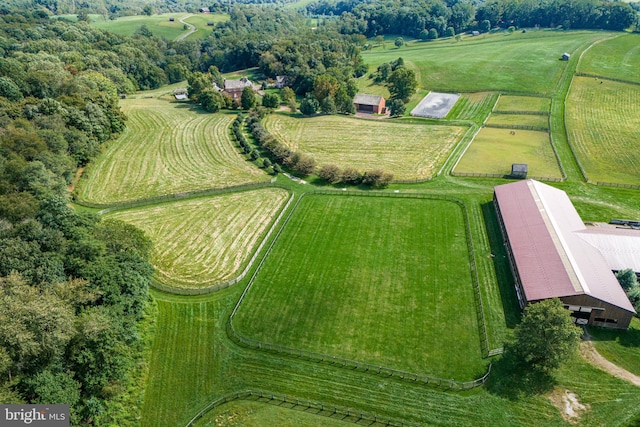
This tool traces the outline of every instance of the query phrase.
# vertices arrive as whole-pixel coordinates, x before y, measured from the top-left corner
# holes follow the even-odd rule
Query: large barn
[[[587,229],[565,192],[533,180],[525,180],[495,187],[494,203],[514,277],[518,299],[522,308],[530,303],[555,297],[559,298],[570,312],[575,323],[625,329],[629,326],[635,310],[612,272],[613,268],[588,236],[594,234],[593,230]]]
[[[366,94],[356,94],[353,101],[357,112],[366,112],[376,114],[385,114],[387,109],[386,110],[385,99],[381,96]]]

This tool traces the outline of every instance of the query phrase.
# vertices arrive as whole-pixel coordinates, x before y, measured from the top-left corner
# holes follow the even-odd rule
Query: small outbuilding
[[[201,13],[210,13],[210,9],[207,7],[202,7],[204,8],[200,8],[199,11]]]
[[[565,53],[562,54],[561,59],[561,60],[566,61],[568,61],[570,58],[570,54],[565,52]]]
[[[512,165],[510,177],[512,178],[519,179],[526,179],[528,171],[528,165],[526,164],[520,164],[514,163]]]
[[[386,108],[385,99],[381,96],[372,95],[366,94],[356,94],[354,98],[354,104],[357,111],[362,112],[366,112],[376,114],[386,114],[387,110]]]
[[[480,32],[478,31],[472,31],[471,34],[473,36],[479,36],[480,34]]]

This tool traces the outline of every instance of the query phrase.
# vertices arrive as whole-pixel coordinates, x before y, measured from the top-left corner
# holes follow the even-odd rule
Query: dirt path
[[[194,15],[190,14],[189,15],[181,16],[183,17],[179,18],[179,22],[183,23],[189,27],[189,29],[186,33],[182,34],[175,39],[175,41],[181,41],[196,31],[196,27],[193,25],[184,21],[184,19],[186,19]]]
[[[640,377],[618,366],[606,359],[598,353],[593,342],[591,341],[591,337],[586,332],[586,339],[580,343],[580,353],[583,358],[593,365],[607,372],[616,377],[630,382],[635,385],[640,387]]]

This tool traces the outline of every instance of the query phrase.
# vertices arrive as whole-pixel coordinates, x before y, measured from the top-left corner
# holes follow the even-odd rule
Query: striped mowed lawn
[[[443,200],[312,195],[303,198],[254,281],[235,318],[234,325],[241,334],[258,340],[413,372],[461,380],[472,380],[485,370],[487,362],[482,359],[462,207],[453,202]]]
[[[566,109],[566,122],[568,136],[575,152],[585,171],[589,181],[640,185],[640,153],[638,149],[638,129],[640,129],[640,85],[620,83],[608,80],[596,79],[592,77],[575,77],[568,95]]]
[[[548,115],[518,114],[508,114],[492,113],[486,123],[488,125],[513,126],[534,126],[538,128],[542,128],[549,129],[549,119]]]
[[[523,163],[528,164],[528,175],[536,177],[561,178],[562,176],[547,132],[524,130],[516,130],[486,127],[481,129],[456,166],[454,171],[458,173],[472,173],[508,175],[511,171],[511,164],[516,163]]]
[[[594,45],[584,53],[577,68],[578,72],[635,82],[640,82],[640,34],[624,34],[616,33],[616,37],[601,42]]]
[[[249,162],[239,153],[231,139],[229,127],[236,115],[229,113],[208,114],[192,108],[189,104],[171,102],[155,98],[139,98],[122,100],[122,109],[128,116],[127,129],[87,169],[79,184],[78,191],[80,199],[96,203],[112,203],[177,193],[243,184],[268,180],[267,175]]]
[[[264,122],[265,128],[282,142],[292,149],[309,155],[317,161],[319,165],[334,164],[342,168],[352,167],[361,171],[376,169],[382,169],[393,174],[395,179],[426,179],[435,175],[466,130],[466,127],[408,123],[384,120],[370,120],[334,115],[329,115],[306,118],[283,113],[268,115]]]
[[[155,279],[165,285],[183,288],[197,288],[214,285],[238,276],[259,244],[268,227],[273,221],[288,198],[288,192],[279,188],[263,189],[180,201],[121,211],[109,214],[110,218],[118,219],[134,225],[143,230],[153,240],[154,244],[151,261],[155,268]]]

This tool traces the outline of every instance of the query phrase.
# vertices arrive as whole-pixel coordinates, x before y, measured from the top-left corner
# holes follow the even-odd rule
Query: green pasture
[[[638,132],[640,125],[640,85],[621,83],[589,77],[574,77],[567,100],[566,111],[566,122],[568,137],[578,158],[590,182],[605,182],[640,185],[640,173],[637,168],[640,163],[640,153],[637,148]]]
[[[249,401],[235,401],[221,406],[210,412],[196,423],[195,427],[221,427],[244,426],[277,427],[315,427],[320,425],[326,427],[350,427],[354,425],[350,422],[340,420],[344,415],[337,415],[335,419],[327,416],[316,415],[313,411],[308,412],[292,409],[286,406],[280,406],[263,402]]]
[[[268,227],[273,221],[288,198],[287,191],[276,187],[173,202],[111,213],[109,217],[125,221],[143,230],[155,242],[151,260],[155,270],[155,279],[165,285],[183,288],[197,288],[214,285],[237,277],[259,244]]]
[[[496,34],[471,38],[466,38],[459,42],[454,39],[433,43],[413,43],[400,49],[392,48],[376,48],[362,53],[371,73],[382,63],[392,61],[402,56],[406,65],[415,71],[421,87],[441,91],[465,92],[486,91],[519,92],[549,94],[553,92],[567,63],[559,59],[563,52],[572,53],[596,40],[610,36],[611,33],[580,31],[530,31],[526,33]]]
[[[561,178],[562,176],[554,153],[547,132],[516,129],[488,128],[481,129],[456,166],[454,172],[460,173],[500,174],[510,175],[512,163],[523,163],[528,164],[528,175],[538,177]]]
[[[187,23],[194,25],[197,31],[188,37],[203,38],[211,32],[211,27],[206,26],[208,22],[222,22],[228,20],[229,16],[225,14],[193,14],[181,12],[179,13],[168,13],[157,15],[140,15],[121,17],[115,20],[106,19],[101,15],[91,15],[91,26],[100,29],[112,32],[120,35],[129,36],[133,35],[140,26],[146,25],[153,35],[171,40],[175,39],[188,31],[180,20],[181,18]],[[168,19],[174,18],[173,23]]]
[[[487,126],[493,125],[506,126],[530,126],[547,129],[549,128],[549,117],[545,115],[517,114],[507,114],[493,113],[486,122]]]
[[[479,377],[487,362],[482,359],[465,233],[465,223],[461,207],[451,201],[378,197],[374,198],[313,195],[303,199],[259,272],[233,323],[241,334],[258,340],[413,372],[465,381]]]
[[[166,101],[162,99],[139,96],[121,101],[122,109],[128,116],[127,128],[117,140],[113,142],[85,172],[78,185],[77,191],[80,199],[95,203],[110,203],[192,191],[269,180],[268,176],[245,159],[232,142],[229,128],[235,116],[231,113],[210,114],[194,108],[192,104]]]
[[[612,362],[637,375],[640,375],[640,319],[634,317],[628,331],[618,331],[602,328],[590,327],[589,332],[592,337],[597,349],[599,353]]]
[[[266,129],[293,150],[307,154],[315,159],[319,165],[334,164],[342,168],[352,167],[362,171],[376,169],[382,169],[393,174],[395,179],[426,179],[435,175],[466,130],[464,127],[425,124],[405,123],[400,121],[360,119],[338,115],[326,115],[309,118],[283,113],[276,113],[265,117],[264,124]]]
[[[625,80],[640,83],[640,34],[624,34],[616,33],[616,36],[593,45],[590,49],[585,52],[580,61],[577,71],[598,76]]]
[[[482,124],[491,112],[498,98],[498,94],[494,92],[478,92],[474,93],[468,93],[462,94],[447,116],[447,119],[452,120],[469,120],[473,121],[477,124]]]
[[[549,98],[539,97],[520,96],[510,95],[501,95],[495,107],[494,112],[537,112],[547,114],[549,113],[551,101]]]

